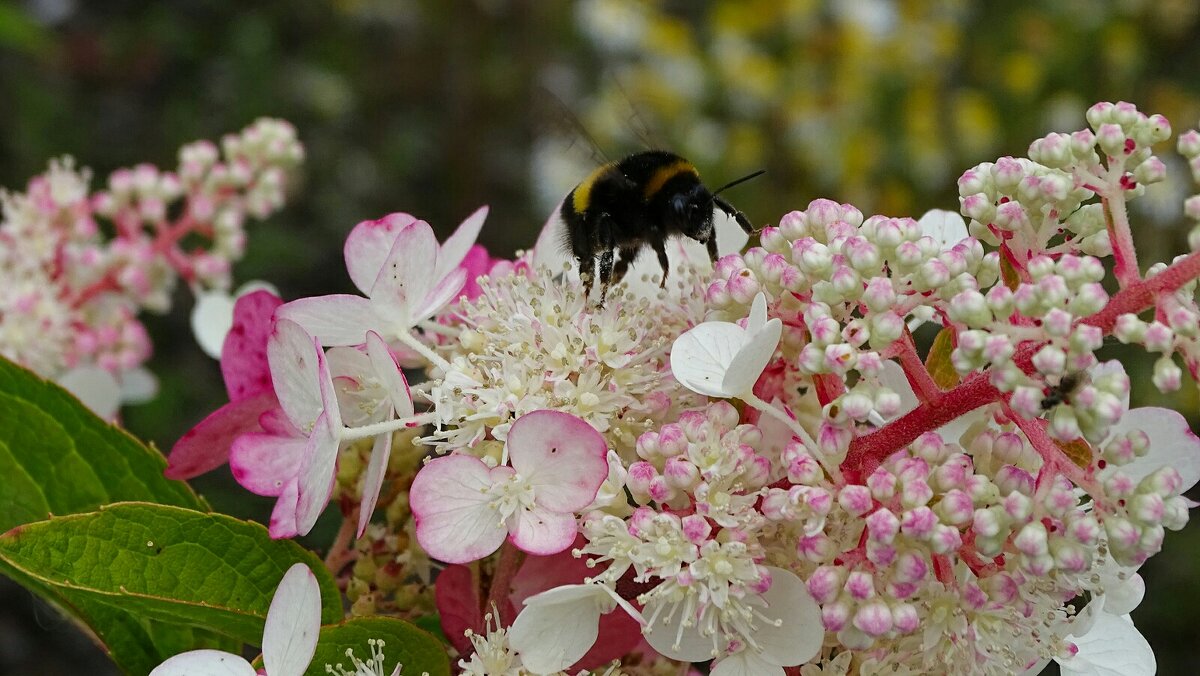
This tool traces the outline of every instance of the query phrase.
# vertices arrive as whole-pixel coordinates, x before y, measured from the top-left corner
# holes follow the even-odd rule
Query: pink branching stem
[[[1049,435],[1046,430],[1046,421],[1041,419],[1025,419],[1005,404],[1006,415],[1016,424],[1042,458],[1043,462],[1039,484],[1046,477],[1061,475],[1066,477],[1076,485],[1094,495],[1101,495],[1101,489],[1094,479],[1082,468],[1075,464]]]
[[[1126,214],[1123,187],[1118,186],[1111,197],[1101,199],[1114,259],[1114,273],[1121,288],[1127,288],[1140,280],[1140,273],[1130,227]]]
[[[177,223],[171,225],[161,224],[156,225],[156,233],[153,249],[156,253],[164,255],[185,279],[189,279],[192,272],[191,267],[175,248],[178,242],[195,228],[196,222],[189,211],[183,215]],[[78,308],[97,296],[110,291],[120,291],[121,287],[117,281],[115,273],[110,270],[102,277],[79,291],[71,301],[71,306]]]
[[[911,332],[906,328],[901,340],[896,342],[900,347],[896,355],[909,383],[919,400],[924,403],[938,399],[942,393],[941,389],[933,379],[918,354]]]
[[[924,432],[935,430],[962,415],[1000,399],[1000,391],[989,382],[987,371],[970,375],[960,384],[877,430],[854,440],[841,468],[848,481],[861,481],[889,456],[913,441]],[[1081,321],[1086,324],[1098,327],[1107,334],[1111,332],[1118,317],[1128,313],[1136,314],[1154,306],[1159,295],[1172,293],[1200,276],[1200,252],[1195,252],[1182,258],[1155,276],[1134,282],[1114,295],[1102,310]],[[1023,368],[1028,368],[1030,359],[1041,343],[1027,343],[1019,347],[1012,360]]]
[[[495,613],[499,613],[501,607],[506,607],[502,602],[507,598],[511,591],[512,580],[522,565],[525,557],[523,552],[515,547],[512,543],[506,540],[500,550],[500,555],[490,584],[486,608],[496,608]]]

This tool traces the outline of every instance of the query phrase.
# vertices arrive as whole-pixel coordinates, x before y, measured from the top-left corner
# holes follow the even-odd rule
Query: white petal
[[[1107,613],[1099,613],[1094,625],[1086,635],[1074,640],[1080,651],[1071,658],[1058,660],[1062,676],[1153,676],[1156,671],[1156,661],[1151,647],[1137,630],[1129,616],[1118,616]]]
[[[526,605],[508,631],[509,644],[520,654],[524,667],[536,674],[549,674],[563,670],[578,661],[594,644],[597,638],[600,615],[608,608],[608,595],[596,585],[567,585],[533,596],[526,600]]]
[[[764,659],[770,663],[786,666],[793,666],[805,663],[819,652],[825,635],[820,609],[799,577],[789,571],[780,568],[766,567],[772,573],[772,586],[762,597],[768,607],[761,612],[768,617],[782,619],[782,625],[777,627],[760,620],[754,638],[759,644]]]
[[[246,660],[239,656],[213,649],[204,649],[186,652],[169,658],[150,672],[150,676],[255,676],[257,672]]]
[[[752,335],[763,329],[767,319],[767,312],[765,295],[761,292],[755,296],[747,321],[746,331]]]
[[[737,223],[735,219],[718,209],[714,213],[714,225],[717,242],[718,257],[741,251],[748,241],[750,236]]]
[[[58,379],[58,384],[76,396],[89,409],[105,420],[111,420],[117,412],[121,399],[120,386],[115,377],[106,370],[94,365],[84,365],[72,369]]]
[[[679,336],[673,344],[670,356],[672,371],[676,380],[693,391],[713,397],[729,397],[740,393],[724,391],[723,385],[727,370],[741,348],[749,342],[749,336],[742,328],[728,322],[715,321],[702,323]]]
[[[742,394],[750,392],[772,357],[781,337],[782,323],[778,317],[766,322],[764,327],[751,335],[750,341],[741,348],[727,369],[722,385],[722,390]]]
[[[374,511],[382,485],[389,459],[392,442],[392,433],[388,432],[376,437],[374,441],[368,466],[364,480],[357,535],[362,537]]]
[[[671,624],[664,623],[664,617],[667,613],[667,609],[663,609],[658,615],[658,619],[644,630],[647,643],[659,653],[668,658],[686,662],[699,662],[711,659],[717,655],[719,650],[724,648],[724,639],[715,640],[711,637],[703,636],[695,624],[680,630],[680,613],[677,609]],[[647,618],[655,616],[659,603],[653,600],[644,607],[642,612]]]
[[[339,444],[340,423],[335,425],[327,413],[323,413],[317,418],[305,449],[305,462],[299,473],[299,492],[296,515],[297,530],[302,535],[308,534],[327,505],[333,488]]]
[[[709,676],[781,676],[786,673],[783,668],[764,659],[752,650],[748,648],[737,653],[725,657],[715,662]]]
[[[1126,581],[1106,586],[1105,600],[1105,612],[1115,615],[1126,615],[1139,606],[1145,595],[1145,582],[1138,574],[1133,574]]]
[[[154,374],[144,367],[138,367],[120,373],[121,403],[144,403],[154,398],[158,392],[158,381]]]
[[[959,213],[945,210],[935,209],[925,213],[918,221],[922,234],[929,236],[937,242],[942,249],[948,249],[969,236],[965,221]]]
[[[552,275],[558,275],[566,265],[574,261],[570,254],[565,224],[561,217],[561,202],[551,213],[539,234],[533,249],[532,264],[535,269],[543,267],[547,268]],[[574,271],[574,277],[578,279],[578,271]]]
[[[310,663],[315,652],[320,628],[321,605],[320,588],[314,575],[305,564],[296,563],[287,571],[279,584],[269,608],[265,624],[262,649],[264,667],[270,676],[302,676]]]
[[[418,221],[399,232],[379,273],[372,286],[370,296],[371,306],[376,315],[387,320],[395,330],[408,327],[421,318],[413,316],[414,311],[421,305],[439,280],[433,277],[432,271],[437,269],[438,253],[438,243],[431,227],[423,221]]]
[[[234,298],[224,291],[209,291],[198,293],[190,317],[191,327],[198,344],[207,355],[215,359],[219,359],[225,338],[232,326],[233,318]]]

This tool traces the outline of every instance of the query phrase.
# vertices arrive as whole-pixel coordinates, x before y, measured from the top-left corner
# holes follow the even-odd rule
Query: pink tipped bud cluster
[[[263,218],[282,206],[286,173],[304,157],[292,126],[280,120],[260,120],[239,134],[225,138],[222,152],[206,140],[183,147],[176,171],[164,171],[148,164],[112,172],[103,191],[90,192],[90,172],[77,169],[70,158],[52,162],[47,172],[31,179],[24,193],[4,193],[0,235],[0,354],[54,379],[78,366],[96,366],[116,376],[139,367],[149,357],[151,345],[137,315],[140,310],[167,312],[177,278],[202,288],[227,288],[232,263],[243,255],[245,216]]]

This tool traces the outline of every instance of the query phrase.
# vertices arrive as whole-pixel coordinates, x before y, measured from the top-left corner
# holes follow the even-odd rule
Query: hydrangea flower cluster
[[[242,256],[246,245],[244,226],[248,217],[262,219],[282,207],[287,173],[304,158],[291,124],[263,118],[236,135],[227,135],[220,146],[203,140],[181,147],[177,169],[165,172],[148,163],[112,172],[104,189],[90,190],[90,171],[77,169],[71,157],[52,162],[47,172],[31,179],[24,193],[5,193],[2,198],[3,219],[0,223],[0,354],[61,383],[106,417],[112,417],[119,403],[153,396],[154,380],[141,367],[151,354],[151,343],[137,315],[143,310],[162,313],[170,309],[171,294],[179,278],[199,294],[229,289],[231,264]]]
[[[584,296],[576,273],[561,264],[561,222],[551,221],[534,249],[502,262],[473,245],[487,212],[475,212],[441,245],[427,224],[404,213],[358,224],[344,246],[349,275],[362,294],[282,301],[263,291],[240,299],[221,359],[232,399],[173,449],[170,472],[183,479],[229,461],[238,480],[252,491],[279,498],[270,529],[277,538],[309,532],[326,502],[335,501],[346,520],[328,560],[346,583],[357,612],[415,616],[435,608],[465,674],[676,673],[682,663],[712,661],[711,674],[1033,674],[1053,659],[1064,673],[1154,673],[1153,652],[1128,618],[1145,591],[1136,571],[1190,515],[1185,492],[1200,480],[1200,442],[1181,415],[1163,408],[1129,408],[1130,376],[1100,351],[1109,336],[1158,354],[1153,383],[1165,392],[1181,386],[1177,355],[1196,378],[1198,251],[1140,272],[1126,206],[1165,173],[1150,147],[1171,135],[1167,121],[1120,102],[1091,107],[1086,130],[1038,139],[1026,158],[1005,158],[970,169],[959,181],[962,215],[935,210],[918,220],[865,214],[851,206],[818,199],[761,231],[755,247],[726,239],[716,265],[690,243],[671,243],[672,285],[659,290],[652,261],[637,262],[601,308]],[[1179,147],[1190,159],[1200,157],[1200,133],[1188,132]]]

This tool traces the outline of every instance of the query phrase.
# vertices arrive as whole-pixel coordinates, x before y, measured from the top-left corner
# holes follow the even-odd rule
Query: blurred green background
[[[341,262],[341,240],[356,222],[402,209],[421,216],[443,236],[481,203],[493,208],[480,240],[499,256],[529,245],[559,198],[591,168],[592,155],[561,111],[570,110],[610,158],[658,144],[690,157],[714,184],[766,166],[769,175],[737,189],[735,201],[760,226],[820,196],[853,203],[865,212],[916,216],[930,208],[957,208],[955,180],[964,169],[1002,155],[1021,155],[1037,135],[1082,128],[1084,109],[1097,100],[1127,100],[1168,117],[1179,133],[1200,119],[1200,4],[1190,0],[1049,0],[1040,3],[874,0],[715,1],[359,0],[304,2],[26,0],[0,4],[0,184],[18,190],[53,157],[69,153],[101,179],[114,169],[146,161],[173,169],[179,144],[238,130],[261,115],[294,122],[309,154],[289,207],[268,222],[249,226],[249,255],[235,268],[237,280],[268,279],[290,297],[351,290]],[[186,324],[192,300],[181,290],[171,315],[145,318],[156,343],[152,368],[164,386],[158,400],[126,411],[126,426],[165,449],[193,423],[224,402],[218,367],[196,348]],[[1169,536],[1165,551],[1144,568],[1149,593],[1134,617],[1158,655],[1161,674],[1200,673],[1194,630],[1200,623],[1200,526]],[[102,654],[63,620],[7,580],[0,580],[0,674],[113,673]],[[1180,200],[1195,190],[1171,147],[1159,151],[1176,177],[1134,204],[1142,261],[1162,260],[1187,246]],[[222,469],[196,483],[219,509],[260,518],[270,505],[239,490]],[[1150,388],[1145,364],[1121,354],[1134,377],[1135,404],[1168,404],[1197,420],[1195,387],[1167,399]]]

